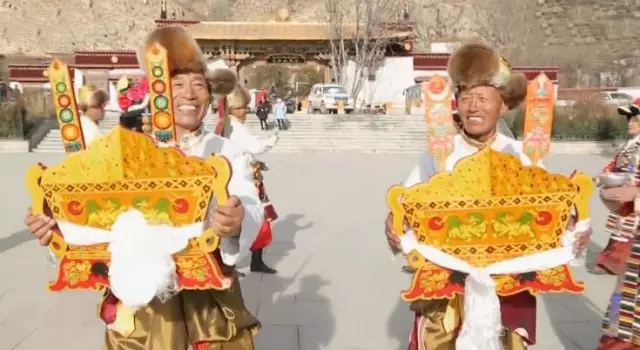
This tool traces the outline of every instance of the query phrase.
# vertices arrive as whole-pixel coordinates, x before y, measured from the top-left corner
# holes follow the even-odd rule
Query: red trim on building
[[[13,64],[8,66],[9,76],[9,80],[13,82],[32,83],[46,83],[49,81],[47,76],[44,75],[44,73],[47,69],[49,65],[39,64],[41,65],[31,65]],[[72,70],[70,72],[72,81],[74,77],[74,71]]]
[[[446,71],[448,62],[451,55],[448,53],[413,53],[413,63],[415,71]],[[556,83],[558,82],[559,68],[557,67],[514,67],[513,70],[517,72],[522,73],[530,80],[534,79],[539,73],[545,73],[549,79]]]
[[[74,53],[74,66],[80,68],[102,68],[106,69],[129,68],[137,68],[138,65],[136,51],[78,51]]]
[[[190,20],[165,20],[161,19],[159,20],[155,20],[155,23],[157,27],[175,26],[179,26],[188,27],[192,25],[200,23],[200,21]]]

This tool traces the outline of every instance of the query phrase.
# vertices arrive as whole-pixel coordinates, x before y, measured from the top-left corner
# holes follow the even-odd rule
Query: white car
[[[630,95],[625,93],[615,92],[597,92],[589,98],[594,101],[603,103],[607,105],[620,106],[627,106],[633,103],[634,98]]]
[[[314,113],[319,110],[321,114],[333,113],[337,113],[338,107],[337,105],[338,101],[343,101],[345,113],[351,113],[354,109],[354,101],[348,94],[346,90],[343,86],[335,84],[314,84],[311,89],[308,97],[309,105],[309,113]]]

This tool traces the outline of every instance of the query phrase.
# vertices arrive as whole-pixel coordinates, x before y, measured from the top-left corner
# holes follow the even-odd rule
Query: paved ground
[[[266,257],[266,261],[280,270],[278,276],[248,276],[242,283],[250,307],[265,325],[257,340],[257,350],[386,350],[405,349],[412,317],[405,303],[399,299],[399,291],[408,286],[408,276],[399,271],[402,261],[392,261],[382,236],[382,229],[385,212],[384,196],[387,187],[402,180],[416,157],[411,155],[371,154],[316,154],[271,155],[264,158],[272,170],[266,177],[269,193],[281,217],[275,225],[275,240]],[[25,169],[37,161],[52,164],[63,155],[39,154],[18,155],[0,155],[0,163],[6,166],[1,173],[0,190],[6,195],[0,203],[3,222],[0,231],[0,349],[90,350],[100,348],[103,326],[95,315],[97,296],[91,293],[52,294],[45,291],[45,283],[54,276],[54,269],[45,258],[45,251],[34,242],[23,228],[22,219],[28,203],[22,178]],[[589,275],[584,268],[577,268],[577,277],[587,282],[588,290],[583,296],[555,295],[540,298],[538,317],[539,349],[593,349],[599,334],[600,319],[613,284],[611,277]],[[567,173],[575,168],[595,174],[606,160],[597,156],[553,156],[546,163],[551,170]],[[604,218],[602,206],[594,200],[596,230],[590,256],[599,251],[606,240],[601,230]]]

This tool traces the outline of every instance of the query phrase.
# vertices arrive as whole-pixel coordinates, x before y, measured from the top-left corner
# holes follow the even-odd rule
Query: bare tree
[[[445,2],[434,0],[411,0],[407,2],[408,8],[408,12],[415,21],[415,28],[417,39],[417,46],[426,49],[428,44],[434,42],[458,42],[460,38],[468,35],[469,26],[469,22],[465,16],[465,10],[464,1],[453,0]]]
[[[532,57],[532,51],[543,48],[545,34],[540,22],[536,20],[537,12],[537,7],[527,0],[473,0],[467,5],[471,7],[474,25],[477,34],[500,51],[502,55],[508,58],[510,62],[518,64],[527,64],[540,63],[540,56]]]
[[[336,82],[346,86],[352,97],[356,99],[363,87],[365,82],[370,74],[374,74],[380,61],[384,58],[385,51],[389,42],[390,36],[394,29],[390,24],[400,9],[399,0],[325,0],[325,7],[329,19],[327,28],[331,51],[330,59],[333,78]]]

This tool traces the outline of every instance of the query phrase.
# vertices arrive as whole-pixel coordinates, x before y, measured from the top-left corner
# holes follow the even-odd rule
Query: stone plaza
[[[385,194],[388,187],[403,180],[417,159],[415,154],[368,154],[344,152],[340,153],[320,153],[270,154],[262,157],[271,170],[265,175],[268,192],[280,216],[274,227],[274,243],[267,249],[266,263],[280,270],[276,276],[249,274],[241,282],[249,308],[264,324],[256,340],[256,349],[264,350],[405,350],[413,317],[407,304],[400,299],[400,291],[409,286],[409,276],[401,272],[402,258],[392,259],[383,236],[383,223],[386,213]],[[81,350],[100,349],[103,340],[104,324],[97,317],[98,293],[82,292],[48,293],[45,285],[54,277],[55,269],[48,260],[46,249],[39,246],[24,227],[23,220],[29,201],[23,182],[25,169],[39,161],[48,164],[58,163],[64,155],[51,153],[0,154],[0,159],[5,165],[0,184],[5,197],[0,203],[3,224],[0,231],[0,349],[37,350]],[[583,266],[575,268],[576,278],[586,282],[587,290],[583,295],[545,295],[538,298],[538,343],[533,349],[550,350],[594,349],[600,334],[600,322],[614,283],[614,277],[591,275]],[[608,159],[603,156],[555,154],[546,159],[547,168],[558,173],[569,173],[576,168],[595,176]],[[606,210],[595,196],[592,201],[594,234],[586,261],[587,268],[608,239],[603,231]],[[242,261],[241,270],[246,270],[247,261]]]

